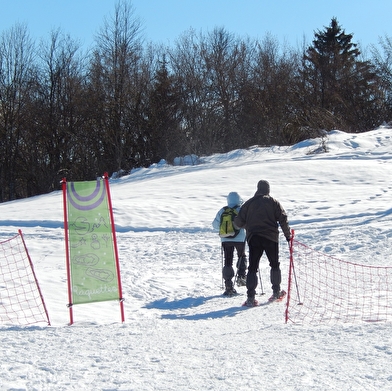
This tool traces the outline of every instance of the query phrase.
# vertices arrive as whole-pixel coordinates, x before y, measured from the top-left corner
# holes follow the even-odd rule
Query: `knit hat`
[[[260,180],[258,183],[257,188],[257,192],[261,194],[268,195],[270,192],[270,186],[268,181],[264,180]]]

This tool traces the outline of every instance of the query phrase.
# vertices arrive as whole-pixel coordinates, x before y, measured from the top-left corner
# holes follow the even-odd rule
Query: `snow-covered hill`
[[[52,323],[51,327],[27,327],[0,325],[0,349],[1,353],[0,390],[277,390],[386,390],[392,388],[392,324],[365,324],[308,326],[284,324],[284,302],[251,309],[241,307],[247,288],[237,288],[241,295],[233,298],[222,298],[221,281],[222,260],[219,237],[212,229],[211,222],[230,191],[237,191],[246,200],[254,194],[259,179],[270,181],[272,195],[280,201],[287,212],[297,240],[315,249],[345,260],[372,265],[390,265],[392,245],[392,129],[381,128],[368,133],[352,134],[336,131],[328,133],[324,141],[328,152],[320,153],[321,139],[309,140],[290,147],[252,148],[202,158],[198,166],[171,166],[163,164],[136,170],[130,175],[110,181],[125,301],[125,324],[120,323],[119,304],[114,302],[74,306],[74,326],[67,326],[68,318],[62,195],[60,191],[37,197],[0,204],[0,241],[10,238],[21,228],[31,256]],[[266,296],[258,297],[262,304],[270,292],[268,262],[262,258],[261,269]],[[287,277],[288,255],[287,243],[283,240],[280,246],[283,280]]]

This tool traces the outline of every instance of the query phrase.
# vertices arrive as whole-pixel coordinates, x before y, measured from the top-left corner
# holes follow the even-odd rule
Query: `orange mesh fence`
[[[344,261],[314,250],[296,240],[292,240],[288,293],[286,307],[286,322],[319,324],[324,323],[348,323],[360,321],[369,322],[379,322],[392,321],[392,267],[383,267],[362,265]]]
[[[49,317],[45,305],[28,251],[20,230],[18,235],[0,243],[0,324],[5,324],[28,325],[44,322],[50,325]]]

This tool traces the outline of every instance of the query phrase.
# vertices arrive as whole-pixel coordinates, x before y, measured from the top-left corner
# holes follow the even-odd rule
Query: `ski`
[[[268,300],[270,302],[279,302],[283,300],[286,295],[286,293],[283,289],[280,293],[278,298],[277,298],[272,295]]]

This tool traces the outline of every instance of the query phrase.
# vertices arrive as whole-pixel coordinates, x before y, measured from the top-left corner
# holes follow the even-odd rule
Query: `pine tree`
[[[178,113],[179,107],[179,95],[176,91],[176,87],[174,77],[169,74],[168,66],[165,55],[164,55],[159,68],[156,72],[149,98],[149,110],[148,121],[150,145],[151,163],[158,162],[163,158],[171,162],[180,152],[182,148],[182,135]]]
[[[381,96],[378,90],[376,75],[369,61],[360,61],[360,51],[352,41],[353,35],[344,33],[336,18],[332,18],[330,26],[316,33],[313,45],[308,48],[304,55],[304,65],[302,74],[306,96],[310,97],[307,103],[318,109],[313,115],[319,128],[329,128],[338,127],[342,130],[353,131],[368,130],[377,124],[374,110]]]

